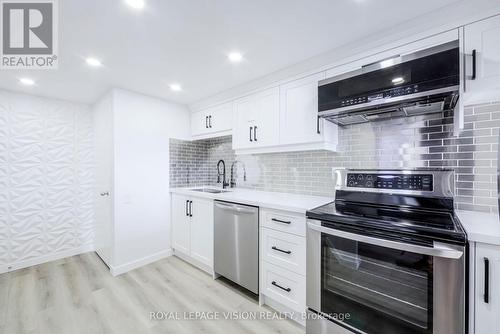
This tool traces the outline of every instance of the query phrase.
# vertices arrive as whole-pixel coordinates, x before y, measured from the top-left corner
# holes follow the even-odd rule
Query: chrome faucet
[[[236,187],[236,181],[234,177],[234,167],[237,163],[241,163],[243,168],[244,173],[243,175],[243,179],[246,183],[247,178],[246,177],[246,169],[244,163],[240,161],[236,160],[232,163],[231,168],[230,183],[230,187],[232,188]]]
[[[221,183],[221,175],[222,177],[222,188],[224,189],[229,185],[226,181],[226,171],[225,164],[224,160],[220,159],[217,165],[217,183]],[[222,163],[222,173],[220,167]]]

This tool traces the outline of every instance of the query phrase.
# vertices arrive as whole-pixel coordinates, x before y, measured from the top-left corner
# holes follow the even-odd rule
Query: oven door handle
[[[442,243],[434,242],[434,246],[430,247],[406,243],[372,237],[343,231],[322,226],[320,221],[314,222],[309,221],[307,224],[310,229],[323,233],[334,236],[383,247],[426,255],[443,258],[454,259],[462,258],[463,252],[449,247]]]

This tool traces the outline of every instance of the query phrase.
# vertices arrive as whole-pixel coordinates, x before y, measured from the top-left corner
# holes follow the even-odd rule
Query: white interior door
[[[113,243],[112,232],[113,228],[112,199],[113,157],[113,112],[112,108],[113,104],[112,97],[109,96],[97,104],[94,110],[94,136],[95,170],[94,174],[96,183],[95,190],[95,213],[96,251],[106,264],[111,267],[113,262]]]

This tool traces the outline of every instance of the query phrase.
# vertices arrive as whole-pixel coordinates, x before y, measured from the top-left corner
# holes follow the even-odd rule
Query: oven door
[[[307,304],[310,311],[307,321],[307,333],[318,333],[318,328],[324,328],[319,333],[416,334],[465,334],[465,249],[461,246],[435,243],[429,246],[406,243],[347,232],[329,227],[319,221],[309,220],[307,236]]]

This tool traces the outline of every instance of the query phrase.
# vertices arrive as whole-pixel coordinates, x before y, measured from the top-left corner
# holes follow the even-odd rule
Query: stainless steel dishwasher
[[[258,285],[259,278],[258,253],[259,208],[256,207],[221,201],[215,201],[214,208],[214,214],[215,218],[214,227],[214,272],[234,282],[256,294],[259,292]]]

